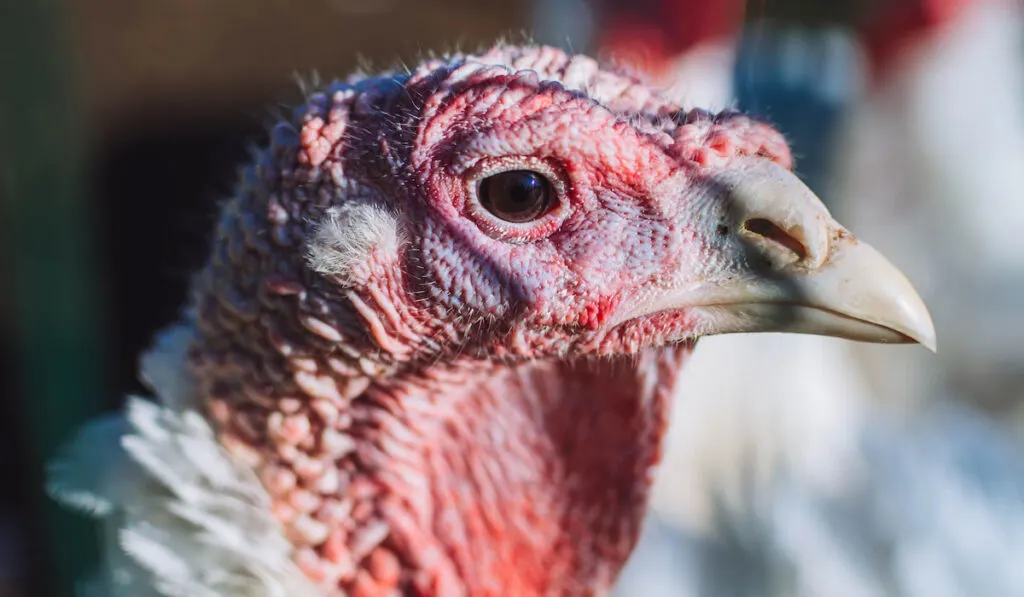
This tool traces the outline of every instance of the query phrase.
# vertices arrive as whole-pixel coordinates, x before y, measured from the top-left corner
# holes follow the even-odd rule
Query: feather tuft
[[[194,393],[183,366],[191,331],[181,326],[162,334],[153,350],[142,358],[143,375],[161,403],[130,396],[124,415],[105,418],[86,425],[50,468],[48,490],[58,502],[100,519],[104,540],[104,565],[98,576],[79,588],[80,597],[313,597],[320,594],[292,560],[292,548],[269,509],[270,498],[251,469],[232,460],[202,416],[187,406],[194,404]]]
[[[325,275],[335,276],[344,282],[351,282],[358,278],[358,269],[368,263],[375,253],[385,256],[396,254],[401,243],[399,225],[395,215],[386,208],[372,201],[351,201],[328,210],[326,216],[318,225],[307,248],[307,261],[312,270]]]

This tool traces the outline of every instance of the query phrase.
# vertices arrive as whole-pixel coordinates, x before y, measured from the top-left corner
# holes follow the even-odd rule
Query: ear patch
[[[396,255],[401,243],[399,225],[396,215],[389,209],[375,202],[357,200],[329,209],[322,220],[316,224],[307,246],[306,261],[311,269],[321,274],[338,278],[344,283],[353,284],[365,279],[369,275],[372,261]]]

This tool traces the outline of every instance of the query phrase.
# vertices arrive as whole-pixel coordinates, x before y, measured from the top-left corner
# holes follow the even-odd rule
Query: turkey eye
[[[531,221],[549,212],[554,196],[554,190],[550,181],[542,175],[532,171],[522,170],[499,172],[480,181],[478,194],[483,207],[498,218],[510,222],[519,223]]]

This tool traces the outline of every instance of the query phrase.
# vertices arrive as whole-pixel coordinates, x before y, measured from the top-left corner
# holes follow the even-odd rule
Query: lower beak
[[[794,174],[772,162],[757,158],[742,158],[708,177],[713,187],[728,204],[732,232],[747,249],[751,258],[731,269],[727,281],[705,281],[693,288],[669,290],[655,300],[657,310],[682,309],[697,318],[697,331],[704,335],[747,332],[787,332],[823,335],[876,343],[919,343],[934,351],[936,347],[935,330],[926,306],[906,277],[874,248],[857,240],[831,217],[824,205]]]

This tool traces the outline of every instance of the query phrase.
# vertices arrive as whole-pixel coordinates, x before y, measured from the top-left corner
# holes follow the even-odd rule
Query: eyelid
[[[478,161],[464,171],[463,176],[467,182],[478,182],[484,178],[503,172],[519,170],[526,170],[535,171],[546,176],[560,195],[567,190],[566,188],[564,171],[554,160],[539,158],[531,156],[507,156],[498,158],[485,158]]]
[[[463,213],[477,224],[484,232],[493,237],[508,242],[528,242],[546,237],[558,229],[571,212],[570,185],[564,171],[556,161],[530,156],[505,156],[498,158],[485,158],[475,163],[463,173],[465,199]],[[548,178],[555,192],[555,207],[536,220],[520,223],[503,221],[491,214],[482,206],[479,196],[479,185],[483,179],[504,171],[527,170],[534,171]]]

